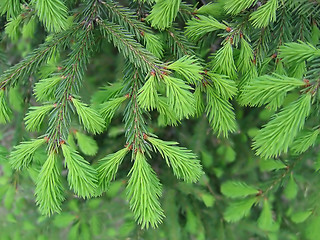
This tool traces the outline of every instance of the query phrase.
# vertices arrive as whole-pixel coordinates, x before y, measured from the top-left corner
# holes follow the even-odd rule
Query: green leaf
[[[86,155],[93,156],[98,152],[98,146],[96,141],[91,137],[77,131],[75,134],[80,150]]]
[[[300,96],[300,98],[287,106],[279,113],[274,115],[271,120],[264,126],[254,138],[253,148],[256,150],[256,154],[262,157],[267,158],[279,156],[282,152],[286,153],[288,150],[288,148],[292,143],[297,134],[303,127],[306,119],[309,115],[311,107],[311,95],[307,93]]]
[[[195,182],[199,180],[203,173],[201,164],[196,155],[189,150],[183,147],[175,146],[179,143],[175,142],[168,142],[155,138],[151,137],[147,137],[147,141],[148,141],[153,145],[154,149],[158,151],[166,161],[166,162],[169,167],[171,166],[175,175],[178,179],[182,179],[187,182]]]
[[[221,193],[228,197],[233,198],[246,197],[250,195],[258,194],[259,192],[259,190],[251,186],[250,186],[243,182],[231,181],[227,181],[221,185]]]
[[[11,117],[12,113],[9,107],[8,106],[5,96],[4,90],[2,88],[0,91],[0,124],[3,124],[9,122]]]
[[[275,226],[276,226],[273,219],[271,208],[269,201],[266,199],[264,199],[262,212],[261,213],[258,219],[258,227],[263,230],[267,231],[271,231],[274,230]]]
[[[23,142],[22,142],[18,145],[14,147],[13,151],[10,154],[9,160],[11,165],[13,169],[21,170],[21,169],[29,167],[33,159],[36,150],[47,141],[46,137],[41,139],[34,139],[29,141]]]
[[[313,217],[309,219],[305,228],[305,234],[304,234],[307,240],[313,240],[317,239],[320,233],[320,227],[319,229],[320,223],[320,215],[314,215]]]
[[[184,77],[187,82],[191,84],[196,84],[200,82],[201,82],[203,72],[202,67],[198,61],[194,56],[188,56],[186,55],[176,61],[172,63],[167,66],[168,69],[176,71],[179,74]]]
[[[53,223],[56,227],[61,228],[65,228],[73,222],[76,218],[76,216],[72,214],[67,212],[63,212],[62,214],[56,215],[53,221]]]
[[[228,29],[226,25],[221,23],[214,18],[210,16],[207,17],[202,15],[199,15],[195,18],[193,18],[187,22],[187,25],[185,33],[188,38],[193,41],[197,41],[205,35],[205,34],[219,30],[223,30]]]
[[[260,162],[260,170],[263,171],[270,171],[283,169],[287,168],[287,165],[283,163],[283,162],[279,160],[267,159],[261,159]]]
[[[287,184],[284,188],[284,195],[285,195],[287,199],[292,200],[296,198],[298,191],[298,186],[294,179],[293,174],[291,174]]]
[[[66,6],[63,1],[59,0],[32,0],[31,3],[34,4],[35,8],[37,12],[36,12],[39,18],[44,24],[47,30],[51,32],[59,32],[66,29],[68,24],[67,25],[68,10]]]
[[[270,23],[275,21],[276,19],[276,11],[278,7],[278,0],[268,0],[268,2],[260,7],[250,15],[250,20],[251,20],[254,27],[259,28],[265,27],[269,25]]]
[[[236,222],[245,217],[249,215],[252,207],[256,202],[258,200],[254,197],[247,199],[243,199],[239,201],[231,203],[227,208],[224,214],[224,219],[228,222]]]
[[[214,203],[215,203],[215,199],[213,195],[209,194],[201,194],[201,198],[206,206],[207,207],[213,207]]]
[[[293,213],[290,218],[291,218],[291,221],[295,223],[300,223],[304,222],[309,218],[312,213],[312,212],[310,209],[309,211],[305,211],[297,212]]]
[[[98,161],[99,165],[97,169],[98,174],[99,186],[100,188],[101,186],[102,191],[106,191],[112,180],[114,180],[119,167],[129,150],[128,148],[124,148],[116,152],[117,153],[110,154],[103,158]]]
[[[37,106],[31,107],[30,106],[29,111],[24,119],[26,125],[26,129],[29,131],[39,131],[45,116],[49,114],[49,112],[56,106],[52,104],[50,104],[48,105]]]
[[[161,30],[163,30],[171,26],[177,15],[181,1],[182,0],[158,0],[154,6],[153,6],[149,16],[148,16],[146,20],[151,22],[151,26],[157,28]]]
[[[55,212],[59,213],[61,210],[61,204],[64,199],[63,192],[63,187],[61,182],[61,178],[59,170],[57,163],[57,154],[51,153],[48,157],[41,169],[38,178],[35,192],[37,205],[39,205],[40,212],[45,215],[50,215]]]
[[[219,137],[221,134],[225,137],[228,137],[229,132],[235,132],[236,128],[235,113],[233,112],[233,108],[229,101],[222,98],[218,96],[218,95],[215,91],[211,86],[206,86],[207,96],[207,101],[206,112],[210,125],[215,133],[217,133]]]
[[[130,176],[127,187],[127,196],[129,200],[131,210],[133,211],[135,219],[142,228],[148,229],[150,226],[154,228],[158,226],[159,223],[161,223],[164,216],[163,211],[160,205],[159,198],[162,193],[161,184],[155,173],[151,167],[147,162],[145,157],[141,152],[137,152],[134,162],[133,166],[129,173]]]
[[[95,195],[95,192],[97,188],[97,181],[96,172],[94,168],[90,166],[90,165],[83,157],[78,154],[76,150],[73,149],[65,144],[62,144],[61,146],[65,160],[65,164],[68,170],[68,182],[70,186],[79,197],[88,198]]]
[[[185,118],[189,118],[189,117],[194,115],[195,111],[195,100],[194,96],[191,92],[192,88],[188,85],[186,84],[180,79],[164,75],[162,75],[164,81],[166,85],[166,94],[169,100],[169,104],[172,108],[179,119]]]
[[[74,105],[79,116],[80,121],[86,130],[90,131],[94,134],[103,132],[105,126],[104,121],[100,114],[95,110],[87,105],[79,101],[78,99],[72,98],[72,102]]]

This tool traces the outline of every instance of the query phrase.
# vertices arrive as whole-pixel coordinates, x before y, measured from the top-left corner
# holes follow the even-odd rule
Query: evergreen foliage
[[[0,162],[0,199],[3,203],[4,218],[0,220],[0,226],[9,226],[1,239],[19,239],[20,229],[15,237],[10,223],[23,222],[23,231],[32,232],[24,239],[97,239],[104,238],[117,239],[134,238],[135,231],[144,239],[216,239],[317,239],[319,234],[319,186],[318,172],[320,168],[319,146],[320,54],[320,1],[238,0],[198,1],[164,0],[131,0],[118,2],[111,0],[66,1],[62,0],[2,0],[0,4],[1,23],[0,38]],[[67,228],[68,236],[58,236],[57,228]],[[33,205],[37,205],[40,213],[52,218],[38,217]],[[47,237],[43,230],[52,228],[52,237]],[[24,215],[31,216],[35,227]]]

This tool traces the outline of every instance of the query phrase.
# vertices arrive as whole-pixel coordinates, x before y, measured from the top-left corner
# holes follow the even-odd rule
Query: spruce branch
[[[254,138],[253,148],[256,150],[256,154],[264,158],[275,157],[279,156],[282,152],[286,153],[289,147],[293,142],[297,134],[304,126],[305,120],[309,116],[311,108],[311,94],[307,93],[300,96],[300,98],[284,108],[282,111],[272,117],[271,121],[266,124],[259,132]]]
[[[159,152],[166,161],[167,165],[173,169],[174,174],[178,179],[182,179],[187,182],[197,182],[203,173],[201,164],[196,155],[189,150],[183,147],[175,146],[179,143],[175,142],[168,142],[155,138],[145,135],[145,139],[151,143],[155,150]]]
[[[6,123],[10,121],[12,113],[11,109],[9,108],[5,94],[5,90],[4,89],[0,89],[0,124]]]
[[[177,15],[180,6],[181,0],[158,0],[152,9],[149,16],[148,16],[146,20],[151,22],[151,26],[160,29],[158,30],[163,30],[171,26]]]
[[[114,180],[119,167],[122,162],[124,158],[127,154],[129,150],[128,148],[123,148],[115,153],[107,155],[107,156],[103,158],[98,161],[99,167],[98,165],[97,171],[98,173],[99,187],[102,191],[106,191],[112,180]]]
[[[259,7],[256,11],[251,14],[250,19],[251,20],[254,27],[259,28],[268,26],[270,23],[275,21],[276,19],[276,11],[279,5],[279,0],[268,0],[265,4]]]
[[[41,139],[35,139],[28,141],[22,142],[18,145],[14,147],[13,151],[10,153],[9,160],[11,165],[13,169],[20,170],[24,169],[22,168],[27,168],[32,163],[34,155],[36,150],[44,144],[48,139],[47,138],[43,138]]]
[[[40,212],[45,215],[50,215],[56,212],[59,213],[61,210],[61,204],[64,199],[63,192],[64,191],[61,180],[60,172],[57,163],[57,156],[55,153],[51,153],[48,157],[41,169],[37,181],[36,188],[35,192],[37,205],[39,205]]]
[[[130,176],[127,187],[127,196],[129,199],[130,207],[134,214],[135,220],[141,225],[142,229],[144,228],[148,229],[150,227],[156,228],[158,224],[162,222],[164,215],[163,211],[160,205],[159,199],[162,193],[161,184],[155,173],[151,167],[146,160],[145,156],[140,152],[138,151],[135,156],[133,166],[128,175]]]
[[[49,112],[56,106],[52,104],[47,104],[49,105],[37,106],[31,107],[30,106],[29,111],[24,119],[26,125],[26,129],[29,131],[39,131],[45,116],[49,114]]]
[[[123,54],[125,58],[128,58],[130,62],[136,66],[137,68],[141,68],[145,74],[149,73],[153,70],[158,71],[161,62],[148,51],[139,43],[133,39],[132,35],[120,26],[110,22],[99,20],[98,23],[100,27],[100,30],[103,36],[110,42],[111,42],[118,48],[119,52]]]
[[[75,150],[63,143],[61,145],[62,150],[65,160],[65,164],[68,170],[68,181],[70,188],[74,190],[77,195],[84,198],[88,198],[94,196],[96,192],[97,186],[97,174],[94,168]]]
[[[59,0],[32,0],[31,3],[35,6],[36,12],[39,18],[44,24],[46,28],[50,31],[59,32],[66,29],[67,27],[67,22],[68,10],[66,6],[63,1]]]

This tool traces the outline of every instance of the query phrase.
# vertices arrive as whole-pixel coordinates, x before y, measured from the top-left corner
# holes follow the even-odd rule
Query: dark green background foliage
[[[197,239],[268,239],[314,240],[320,237],[319,175],[320,165],[319,149],[320,53],[319,43],[320,2],[305,0],[220,0],[214,1],[148,0],[116,1],[106,0],[0,0],[0,127],[0,239],[168,239],[172,240]]]

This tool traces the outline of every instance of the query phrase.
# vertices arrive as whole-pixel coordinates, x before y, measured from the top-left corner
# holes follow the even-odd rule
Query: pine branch
[[[276,11],[279,5],[278,0],[268,0],[268,2],[258,8],[258,10],[257,10],[251,14],[250,19],[251,20],[254,27],[258,28],[265,27],[269,25],[269,23],[274,22],[276,19]]]
[[[257,0],[228,0],[224,1],[224,7],[227,11],[228,14],[236,15],[240,13],[242,11],[248,8],[253,5],[256,1]]]
[[[7,13],[6,18],[8,19],[12,18],[16,18],[20,12],[21,11],[20,0],[3,0],[3,1],[0,6],[1,7],[0,9],[1,15],[5,15],[3,14]]]
[[[76,131],[75,134],[79,148],[85,155],[93,156],[97,154],[98,150],[98,146],[96,141],[91,137],[84,134],[78,131]]]

